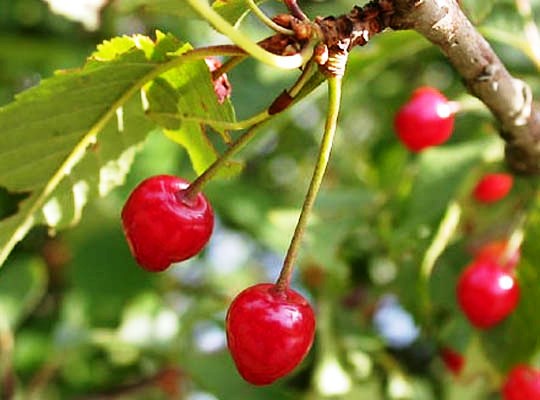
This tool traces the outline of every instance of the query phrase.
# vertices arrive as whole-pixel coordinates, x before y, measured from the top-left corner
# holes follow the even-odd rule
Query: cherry
[[[409,101],[398,110],[394,120],[394,127],[398,136],[405,146],[415,153],[429,147],[441,144],[448,140],[452,133],[454,125],[455,113],[455,109],[449,101],[437,89],[430,87],[421,87],[414,91]]]
[[[473,195],[478,202],[485,203],[493,203],[505,197],[511,189],[513,185],[513,179],[512,175],[505,173],[494,173],[490,174],[487,174],[480,179],[474,188]]]
[[[239,373],[247,381],[255,385],[267,385],[291,372],[304,358],[308,352],[314,339],[315,321],[314,313],[308,302],[298,293],[291,289],[279,290],[275,284],[264,283],[252,286],[241,292],[233,301],[228,311],[226,319],[226,327],[228,346]]]
[[[476,260],[469,264],[461,274],[459,278],[456,291],[458,303],[468,319],[475,327],[482,329],[487,329],[497,324],[509,315],[516,307],[518,303],[520,294],[519,286],[513,275],[491,259]]]
[[[524,364],[519,364],[510,371],[502,388],[502,392],[504,400],[540,400],[540,371]]]
[[[232,89],[231,85],[226,74],[221,74],[217,79],[213,80],[214,90],[220,104],[224,102],[226,98],[230,97]],[[222,66],[221,61],[215,57],[210,56],[205,58],[205,61],[211,73]]]
[[[447,347],[443,347],[440,351],[440,355],[445,366],[451,372],[456,376],[460,374],[464,367],[465,363],[465,358],[459,353],[451,348]]]
[[[141,182],[132,192],[122,210],[123,229],[131,251],[136,260],[144,269],[155,272],[164,270],[172,263],[185,260],[197,254],[207,244],[213,229],[213,211],[205,197],[199,192],[194,199],[184,198],[183,194],[189,185],[187,181],[177,177],[168,175],[157,175],[149,178]]]
[[[507,250],[508,246],[508,242],[504,240],[499,240],[486,243],[481,248],[476,251],[475,256],[475,260],[491,260],[497,263],[506,269],[511,270],[516,267],[520,260],[521,254],[519,248],[515,250],[512,254],[506,255]],[[505,261],[505,256],[507,257]]]

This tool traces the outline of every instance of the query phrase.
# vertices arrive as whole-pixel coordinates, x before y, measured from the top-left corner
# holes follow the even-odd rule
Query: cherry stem
[[[276,23],[265,14],[257,5],[254,0],[247,0],[248,5],[253,13],[266,25],[271,29],[279,33],[287,35],[294,35],[294,31],[288,29],[281,26]]]
[[[333,76],[328,78],[328,109],[324,132],[321,143],[316,163],[311,180],[294,233],[289,246],[280,275],[276,282],[276,287],[278,291],[284,291],[288,289],[290,282],[301,240],[305,232],[310,212],[311,212],[323,179],[330,155],[336,130],[340,106],[342,80],[341,76]]]
[[[310,41],[302,50],[301,52],[290,56],[282,56],[274,54],[264,49],[248,37],[233,26],[211,7],[206,1],[196,0],[186,0],[193,10],[195,11],[211,24],[217,30],[226,36],[247,53],[262,62],[283,69],[295,69],[300,67],[306,63],[312,56],[314,47],[314,42]]]
[[[208,125],[217,130],[241,130],[250,128],[259,123],[263,122],[269,118],[269,110],[267,109],[261,112],[243,120],[237,121],[226,121],[209,119],[184,113],[185,114],[163,112],[147,111],[147,115],[153,117],[164,117],[177,120],[183,122],[196,122],[202,124]],[[291,88],[287,92],[290,97],[294,99],[312,76],[314,72],[315,63],[310,62],[302,72],[299,78]]]
[[[230,158],[240,150],[255,136],[258,127],[259,127],[265,122],[270,118],[268,118],[255,124],[233,142],[221,156],[217,158],[214,162],[185,189],[183,193],[184,199],[188,200],[195,198],[202,189],[217,173],[226,163]]]
[[[509,238],[505,249],[502,255],[500,262],[501,265],[506,266],[508,265],[508,261],[514,257],[518,250],[521,246],[524,238],[524,230],[523,228],[526,221],[526,214],[521,212],[516,220],[514,228]]]
[[[302,11],[296,0],[284,0],[284,2],[287,7],[293,16],[297,17],[298,18],[303,21],[308,21],[309,19],[306,14]]]
[[[210,181],[232,156],[242,149],[255,135],[259,127],[264,123],[270,120],[275,114],[271,115],[268,109],[240,123],[249,125],[249,129],[231,143],[225,152],[218,158],[182,192],[183,201],[189,201],[195,198],[205,185]],[[315,68],[310,68],[315,64],[310,62],[303,71],[298,79],[288,92],[293,99],[297,96],[316,70]],[[294,103],[293,101],[285,107],[282,111]],[[201,122],[209,123],[209,121],[203,121]],[[219,124],[217,120],[215,125]]]
[[[459,225],[462,209],[456,200],[450,202],[435,234],[429,246],[425,252],[420,266],[419,285],[419,289],[420,297],[425,315],[427,320],[431,310],[431,306],[429,290],[429,281],[437,260],[444,251],[453,237]]]
[[[228,130],[241,130],[249,128],[258,123],[265,121],[268,117],[268,110],[265,110],[257,114],[246,119],[238,121],[226,121],[209,119],[202,117],[186,114],[162,112],[155,112],[151,111],[147,112],[147,115],[152,117],[165,117],[184,122],[196,122],[202,124],[208,125],[217,130],[221,129]]]
[[[246,54],[239,56],[234,56],[230,58],[226,61],[218,68],[212,72],[212,80],[215,80],[231,70],[247,58]]]

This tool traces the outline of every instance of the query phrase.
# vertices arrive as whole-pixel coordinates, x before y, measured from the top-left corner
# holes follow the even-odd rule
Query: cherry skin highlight
[[[394,120],[394,128],[399,138],[408,149],[414,152],[420,152],[426,148],[444,143],[450,138],[454,127],[455,114],[455,110],[445,96],[436,89],[431,87],[421,87],[414,91],[409,101],[400,108],[397,113]]]
[[[289,288],[279,291],[274,284],[265,283],[249,287],[240,293],[233,301],[228,311],[226,322],[226,327],[228,346],[233,359],[240,374],[245,380],[255,385],[267,385],[291,372],[305,357],[313,343],[315,327],[315,318],[313,310],[309,304],[300,294]]]
[[[540,371],[530,366],[522,364],[519,364],[510,371],[502,388],[503,400],[540,400]]]
[[[189,185],[187,181],[177,177],[168,175],[157,175],[149,178],[141,182],[132,192],[122,210],[122,220],[124,232],[131,251],[136,260],[144,269],[154,272],[163,271],[172,263],[182,261],[192,257],[201,251],[208,241],[212,233],[214,221],[213,210],[205,197],[199,192],[194,199],[183,198],[183,194]]]
[[[484,203],[491,203],[499,201],[507,195],[513,186],[513,179],[512,175],[504,173],[494,173],[492,174],[487,174],[479,180],[474,189],[473,194],[474,198],[479,202]]]
[[[458,303],[466,316],[473,326],[482,329],[487,329],[497,324],[507,317],[516,307],[519,301],[520,293],[520,289],[518,283],[512,274],[491,259],[485,259],[483,260],[476,260],[469,264],[461,274],[456,289]]]

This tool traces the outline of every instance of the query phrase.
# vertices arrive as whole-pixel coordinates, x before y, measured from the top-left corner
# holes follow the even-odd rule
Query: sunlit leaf
[[[204,61],[197,61],[179,67],[164,74],[152,82],[147,91],[149,103],[149,116],[165,128],[165,134],[170,138],[185,147],[190,157],[194,169],[199,175],[220,155],[213,144],[210,135],[214,135],[214,139],[219,137],[218,133],[209,129],[204,122],[209,120],[213,121],[234,122],[235,118],[234,111],[231,102],[227,99],[220,103],[215,93],[208,67]],[[237,174],[241,169],[241,164],[229,162],[221,172],[221,176],[229,176]]]
[[[159,68],[170,60],[169,54],[173,52],[178,56],[190,48],[170,35],[166,36],[158,32],[156,41],[141,35],[117,38],[104,42],[90,58],[82,69],[62,72],[18,96],[16,101],[0,109],[0,185],[9,191],[27,193],[28,197],[19,204],[18,212],[0,222],[0,264],[4,261],[13,247],[35,225],[44,224],[56,230],[78,222],[84,206],[91,197],[102,196],[122,182],[134,158],[138,146],[154,126],[145,116],[145,97],[141,91],[145,84],[159,74]]]

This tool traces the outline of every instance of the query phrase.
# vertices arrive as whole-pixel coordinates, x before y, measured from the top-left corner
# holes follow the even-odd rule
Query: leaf
[[[47,285],[47,275],[46,268],[42,260],[38,258],[24,257],[19,257],[17,260],[7,266],[0,280],[0,318],[7,323],[10,328],[14,329],[26,315],[34,309],[46,293]]]
[[[204,121],[212,121],[235,122],[234,110],[229,99],[225,99],[221,104],[216,95],[209,70],[205,62],[201,60],[184,65],[163,74],[160,78],[153,81],[147,90],[147,96],[150,104],[148,115],[165,128],[164,132],[168,137],[185,147],[190,157],[194,169],[199,175],[218,158],[219,153],[215,148],[209,135],[213,134],[217,136],[216,132],[209,132]],[[242,164],[230,162],[220,172],[220,176],[225,177],[233,176],[240,172]]]
[[[497,138],[491,137],[460,144],[444,146],[430,149],[421,154],[419,162],[419,174],[410,193],[410,201],[407,208],[405,218],[401,222],[404,230],[415,230],[422,226],[434,226],[442,215],[448,204],[458,193],[458,189],[469,172],[470,167],[481,159],[486,149],[501,145]]]
[[[0,109],[0,185],[10,192],[25,192],[29,196],[20,203],[18,212],[0,221],[0,266],[14,246],[35,225],[44,224],[56,230],[76,223],[80,219],[83,207],[91,197],[102,196],[122,182],[132,163],[137,147],[154,125],[145,117],[141,95],[141,87],[158,74],[163,64],[169,61],[168,53],[175,50],[178,54],[189,49],[175,38],[158,33],[156,42],[145,36],[123,37],[104,42],[81,69],[61,72],[37,86],[17,96],[16,101]]]

